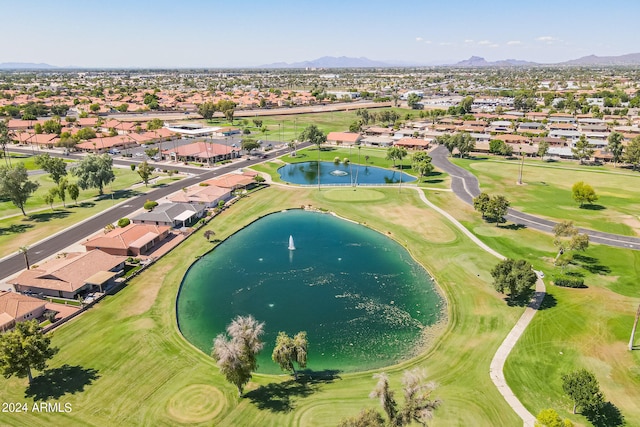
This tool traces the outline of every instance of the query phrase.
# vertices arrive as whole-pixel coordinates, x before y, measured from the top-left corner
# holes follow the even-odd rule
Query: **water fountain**
[[[291,250],[295,250],[295,248],[294,241],[292,236],[291,234],[289,238],[289,242],[288,249]]]

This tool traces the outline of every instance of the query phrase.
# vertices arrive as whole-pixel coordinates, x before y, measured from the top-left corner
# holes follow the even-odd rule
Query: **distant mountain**
[[[22,70],[33,69],[53,69],[58,67],[49,64],[43,63],[33,63],[11,62],[5,63],[0,63],[0,69],[9,70],[14,70],[18,69]]]
[[[466,60],[460,61],[451,65],[457,67],[508,67],[531,66],[535,66],[540,64],[532,62],[521,60],[509,59],[497,61],[490,62],[481,57],[473,56]]]
[[[387,67],[393,67],[397,65],[385,62],[372,60],[364,57],[357,58],[345,57],[336,57],[326,56],[314,60],[290,63],[280,62],[260,66],[257,68],[364,68]]]
[[[554,65],[583,66],[617,66],[640,65],[640,53],[633,53],[617,56],[601,56],[591,55],[568,61],[556,64]]]

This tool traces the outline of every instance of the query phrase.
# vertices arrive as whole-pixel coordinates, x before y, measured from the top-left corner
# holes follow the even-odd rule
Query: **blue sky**
[[[344,56],[432,64],[452,63],[476,55],[491,60],[512,58],[543,62],[559,62],[587,55],[618,55],[640,51],[640,35],[635,22],[640,10],[640,2],[632,0],[532,1],[459,1],[406,0],[402,1],[354,0],[300,0],[296,1],[238,0],[234,1],[198,0],[168,1],[164,0],[54,1],[46,0],[6,1],[2,4],[4,37],[0,47],[0,62],[43,62],[60,66],[109,67],[213,67],[252,66],[277,62],[293,62],[314,59],[323,56]]]

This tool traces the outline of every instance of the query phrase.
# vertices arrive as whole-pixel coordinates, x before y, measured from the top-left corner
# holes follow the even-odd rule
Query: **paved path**
[[[497,350],[491,362],[489,373],[492,381],[498,390],[517,415],[522,419],[524,427],[534,427],[535,423],[535,417],[524,406],[515,395],[508,385],[503,373],[504,363],[515,345],[533,318],[540,306],[544,298],[546,291],[544,282],[539,278],[537,279],[534,298],[527,307],[525,311]],[[423,190],[419,188],[415,188],[424,203],[447,218],[459,229],[476,244],[486,251],[500,259],[505,259],[505,257],[485,244],[452,216],[447,212],[438,207],[429,201],[426,197]]]
[[[473,198],[480,194],[479,181],[471,172],[451,163],[448,158],[448,150],[443,146],[439,146],[431,152],[433,166],[434,165],[451,176],[452,180],[451,188],[457,196],[467,204],[473,205]],[[588,234],[591,242],[617,247],[638,250],[640,250],[640,238],[619,235],[581,228],[579,228],[580,232]],[[521,224],[533,229],[551,233],[556,222],[518,211],[513,209],[509,209],[506,219],[517,224]]]

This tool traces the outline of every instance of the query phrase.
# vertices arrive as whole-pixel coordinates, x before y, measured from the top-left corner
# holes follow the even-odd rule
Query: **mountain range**
[[[426,63],[418,61],[383,61],[373,60],[363,57],[356,58],[343,56],[339,57],[326,56],[312,60],[291,63],[279,62],[257,66],[251,68],[285,69],[324,68],[328,69],[347,68],[392,68],[438,66],[465,67],[479,68],[486,67],[525,67],[548,66],[640,66],[640,53],[632,53],[618,56],[601,56],[591,55],[567,61],[555,63],[539,63],[522,60],[509,59],[494,61],[488,61],[481,57],[473,56],[468,59],[451,64]],[[0,70],[45,70],[61,68],[50,64],[42,63],[0,62]]]

